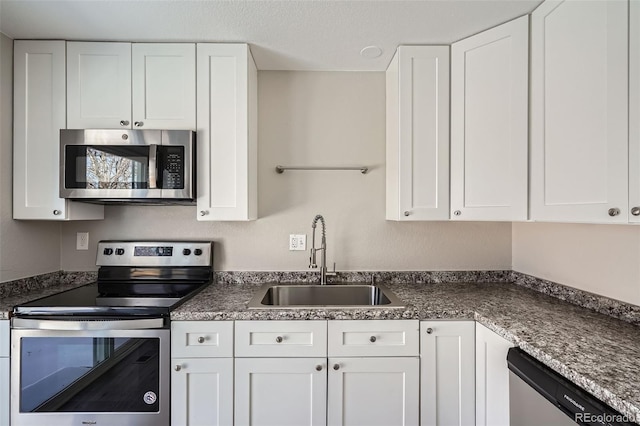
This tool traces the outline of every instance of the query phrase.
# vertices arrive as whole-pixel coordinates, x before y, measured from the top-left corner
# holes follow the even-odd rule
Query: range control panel
[[[142,267],[165,266],[212,266],[212,242],[192,241],[171,242],[163,241],[146,241],[142,242],[124,241],[99,241],[98,248],[96,266],[138,266]]]

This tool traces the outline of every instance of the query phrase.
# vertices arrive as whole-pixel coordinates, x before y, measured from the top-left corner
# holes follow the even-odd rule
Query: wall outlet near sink
[[[306,250],[306,234],[290,234],[289,237],[289,250],[292,251],[302,251]]]

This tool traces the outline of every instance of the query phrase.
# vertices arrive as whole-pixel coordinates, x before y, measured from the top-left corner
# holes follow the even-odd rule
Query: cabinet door
[[[475,321],[429,321],[421,323],[421,356],[422,360],[421,375],[421,425],[425,426],[440,425],[473,425],[475,420],[475,394],[474,390],[475,376],[475,355],[474,345]]]
[[[197,200],[198,220],[255,220],[257,216],[257,70],[247,44],[197,44],[197,52],[198,92],[197,96],[198,170],[198,195]]]
[[[0,426],[9,426],[10,412],[10,358],[6,357],[0,357]]]
[[[640,1],[634,0],[630,2],[630,26],[629,30],[630,34],[629,59],[629,85],[629,118],[629,170],[630,174],[629,179],[630,188],[629,201],[630,213],[629,222],[640,223]]]
[[[356,426],[419,425],[419,357],[372,357],[370,358],[330,358],[328,374],[328,426]]]
[[[233,358],[172,358],[173,369],[171,379],[171,424],[183,426],[204,426],[233,425]]]
[[[506,359],[508,349],[514,345],[481,324],[476,324],[476,426],[508,426],[510,421],[509,416],[509,372]]]
[[[60,177],[59,166],[60,146],[59,139],[60,129],[65,129],[65,41],[31,41],[19,40],[14,42],[14,132],[13,155],[13,219],[53,220],[100,219],[104,218],[104,206],[70,202],[59,197],[59,187]]]
[[[196,74],[195,43],[172,43],[168,44],[152,43],[133,43],[132,48],[132,87],[133,109],[133,127],[149,129],[173,129],[196,130]]]
[[[71,42],[67,42],[67,127],[71,129],[102,128],[106,129],[125,128],[131,128],[131,43]]]
[[[546,1],[533,12],[531,26],[531,219],[542,221],[621,223],[627,222],[628,186],[628,25],[627,13],[628,1],[587,1],[567,0],[563,1]]]
[[[302,426],[306,425],[321,426],[326,425],[327,415],[327,381],[326,358],[235,358],[235,424],[239,426],[251,425],[280,426]]]
[[[514,221],[527,219],[528,183],[528,15],[452,44],[451,52],[451,220],[483,220]]]
[[[387,130],[386,145],[386,220],[447,220],[449,216],[449,46],[400,46],[386,73]]]

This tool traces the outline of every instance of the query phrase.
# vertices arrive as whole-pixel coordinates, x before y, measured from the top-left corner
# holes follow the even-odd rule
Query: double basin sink
[[[406,306],[389,289],[382,285],[342,284],[313,285],[293,284],[289,285],[281,284],[265,284],[255,293],[249,303],[249,309],[271,309],[278,308],[285,309],[352,308],[402,308]]]

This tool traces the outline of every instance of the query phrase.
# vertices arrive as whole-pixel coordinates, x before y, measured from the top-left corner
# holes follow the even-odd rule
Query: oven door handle
[[[132,330],[155,329],[165,328],[165,318],[121,319],[111,320],[107,319],[85,320],[70,320],[18,318],[14,317],[12,320],[12,328],[17,329],[49,330],[70,331],[87,331],[110,330]]]

